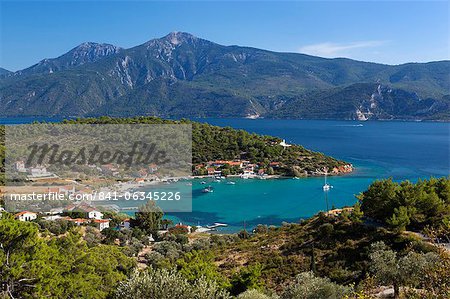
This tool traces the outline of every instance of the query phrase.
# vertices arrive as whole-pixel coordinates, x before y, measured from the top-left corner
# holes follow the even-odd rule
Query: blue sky
[[[12,70],[25,68],[44,58],[56,57],[85,41],[105,42],[127,48],[140,44],[153,38],[161,37],[172,31],[184,31],[224,45],[241,45],[286,52],[298,52],[325,57],[347,57],[360,60],[391,64],[410,62],[422,62],[449,59],[449,1],[422,2],[402,1],[397,2],[385,1],[318,2],[300,1],[283,2],[277,1],[251,2],[235,1],[229,2],[207,1],[201,2],[185,1],[181,2],[169,1],[162,2],[152,1],[75,1],[1,1],[1,26],[0,66]]]

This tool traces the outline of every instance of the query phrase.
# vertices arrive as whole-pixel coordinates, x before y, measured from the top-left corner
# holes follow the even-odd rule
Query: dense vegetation
[[[449,220],[450,180],[446,178],[431,179],[414,183],[408,181],[397,183],[389,179],[375,182],[358,196],[360,202],[351,209],[335,214],[320,213],[316,216],[298,223],[285,223],[279,228],[259,225],[251,232],[244,231],[231,235],[188,235],[187,231],[171,227],[168,234],[159,236],[154,232],[172,225],[151,202],[140,209],[132,223],[132,229],[105,229],[101,231],[88,225],[79,227],[65,220],[47,221],[40,218],[32,222],[20,222],[7,213],[2,213],[0,220],[0,298],[182,298],[213,299],[217,298],[264,299],[302,299],[373,298],[381,286],[392,287],[396,296],[404,298],[446,299],[450,297],[450,259],[448,251],[435,243],[449,242],[450,230]],[[239,154],[243,145],[248,152],[254,152],[255,162],[280,153],[265,149],[264,144],[275,139],[225,128],[220,128],[181,120],[180,122],[193,124],[194,156],[199,161],[213,159],[230,159],[234,149],[224,146],[236,143]],[[72,123],[175,123],[157,118],[114,119],[101,118],[66,121]],[[112,227],[129,216],[109,212]],[[304,154],[322,156],[297,147]],[[158,242],[150,243],[150,233]],[[4,151],[4,142],[1,138],[0,151]]]
[[[174,124],[178,123],[192,125],[192,159],[194,164],[199,164],[215,160],[226,160],[241,159],[248,160],[252,163],[260,164],[262,168],[270,169],[270,162],[279,162],[280,166],[272,169],[273,173],[294,176],[301,176],[312,174],[317,171],[323,171],[324,166],[330,169],[345,165],[346,163],[332,158],[321,153],[317,153],[306,149],[299,145],[295,145],[285,148],[279,145],[282,140],[279,138],[254,134],[249,133],[243,130],[238,130],[227,127],[224,128],[202,123],[194,122],[187,120],[174,121],[151,117],[120,118],[100,117],[65,121],[65,123],[92,124]],[[238,169],[229,168],[227,173],[238,173]]]
[[[79,232],[73,230],[57,238],[44,238],[40,236],[37,224],[18,221],[7,215],[3,214],[0,220],[0,264],[1,290],[6,297],[15,298],[105,298],[118,283],[126,278],[135,264],[134,260],[126,256],[119,247],[112,245],[100,245],[89,248]]]
[[[151,115],[166,117],[243,117],[249,115],[262,115],[266,117],[325,118],[355,119],[357,110],[365,112],[367,117],[374,119],[386,118],[447,119],[450,108],[448,87],[450,83],[448,73],[449,61],[391,66],[343,59],[329,59],[293,53],[277,53],[248,47],[224,46],[198,38],[189,34],[177,32],[159,39],[155,39],[130,49],[120,49],[111,45],[90,43],[84,43],[58,58],[44,60],[24,70],[12,74],[0,75],[1,107],[0,116],[27,115],[93,116],[102,115],[124,116]],[[377,87],[380,83],[384,91],[378,95]]]
[[[445,178],[436,179],[432,178],[428,180],[419,180],[416,184],[406,181],[399,183],[393,182],[391,179],[378,181],[374,182],[369,188],[358,196],[362,204],[361,208],[365,215],[384,224],[388,225],[392,228],[401,231],[407,229],[425,231],[429,233],[433,232],[443,236],[448,235],[450,231],[450,180]]]
[[[270,299],[281,298],[285,299],[322,298],[374,298],[379,286],[392,286],[397,297],[408,298],[447,299],[450,294],[450,260],[448,251],[442,249],[420,235],[401,231],[381,224],[375,225],[364,216],[366,198],[362,200],[362,206],[356,204],[352,210],[344,210],[336,214],[320,213],[316,216],[298,223],[286,223],[277,228],[258,225],[252,233],[244,231],[233,235],[188,235],[184,230],[170,230],[171,233],[159,236],[153,232],[157,229],[171,224],[162,220],[162,213],[144,213],[156,209],[152,202],[142,207],[131,229],[106,229],[101,232],[90,226],[73,226],[61,221],[47,221],[40,219],[31,223],[14,220],[5,212],[0,220],[0,260],[1,294],[6,298],[138,298],[188,298],[209,299],[213,298]],[[450,183],[447,179],[417,183],[423,187]],[[111,214],[112,223],[119,223],[126,215]],[[157,238],[157,242],[150,244],[148,238],[150,232]],[[428,224],[434,226],[441,220],[433,217]],[[380,183],[376,181],[368,190],[376,188]],[[137,258],[140,267],[135,267]]]

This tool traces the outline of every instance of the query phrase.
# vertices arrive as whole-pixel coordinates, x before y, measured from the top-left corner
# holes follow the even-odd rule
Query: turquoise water
[[[204,194],[198,191],[204,186],[194,181],[193,188],[193,212],[188,214],[177,214],[174,219],[194,224],[198,223],[202,225],[215,222],[224,222],[231,226],[224,231],[235,231],[243,228],[245,222],[246,227],[251,227],[259,223],[277,225],[284,221],[297,221],[302,218],[306,218],[326,209],[328,200],[329,208],[355,204],[356,200],[355,195],[365,190],[374,180],[391,177],[395,180],[408,179],[414,181],[420,178],[439,177],[449,175],[449,133],[450,123],[416,122],[374,122],[301,120],[197,119],[199,121],[221,126],[229,126],[261,134],[273,135],[285,138],[287,142],[301,144],[307,148],[321,152],[352,163],[356,167],[355,172],[349,175],[329,178],[330,184],[334,186],[326,198],[322,190],[323,178],[316,178],[272,180],[237,180],[235,185],[211,182],[215,192]]]
[[[285,139],[289,143],[298,143],[310,149],[321,152],[352,163],[356,168],[354,174],[338,177],[330,177],[329,181],[334,187],[328,194],[327,201],[322,189],[323,178],[264,180],[251,180],[233,179],[237,184],[229,185],[224,182],[207,182],[215,188],[213,193],[202,193],[201,189],[206,186],[200,184],[200,180],[194,180],[192,187],[193,191],[193,213],[168,214],[173,220],[195,225],[205,225],[217,222],[227,223],[230,227],[219,229],[225,232],[237,231],[245,225],[248,229],[259,223],[278,225],[283,221],[297,221],[302,218],[306,218],[326,209],[328,199],[328,207],[340,207],[353,204],[356,200],[354,195],[365,190],[370,183],[377,179],[391,177],[395,180],[408,179],[414,181],[420,178],[439,177],[449,175],[449,142],[450,124],[429,122],[369,122],[347,121],[239,119],[199,119],[199,121],[221,126],[229,126],[257,133],[278,136]],[[7,124],[32,122],[34,119],[21,119],[16,121],[9,119]],[[0,123],[6,122],[0,118]]]

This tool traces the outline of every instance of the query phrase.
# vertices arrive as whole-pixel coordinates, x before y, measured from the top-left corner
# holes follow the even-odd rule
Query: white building
[[[290,147],[291,145],[286,143],[284,138],[281,143],[280,141],[280,145],[284,147]]]
[[[23,211],[14,215],[15,219],[19,220],[20,221],[31,221],[36,219],[37,217],[37,213],[27,211]]]
[[[27,170],[25,166],[25,162],[23,161],[19,161],[15,162],[15,167],[16,171],[21,172],[27,172]]]
[[[103,218],[103,213],[93,208],[87,208],[85,209],[86,215],[86,217],[90,219],[97,219],[99,220]]]
[[[106,228],[109,228],[109,220],[105,219],[97,219],[93,220],[93,223],[95,223],[96,227],[101,231]]]

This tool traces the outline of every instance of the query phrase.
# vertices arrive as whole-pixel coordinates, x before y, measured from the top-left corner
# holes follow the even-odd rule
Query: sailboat
[[[328,169],[325,168],[325,179],[324,177],[325,182],[323,186],[323,191],[326,191],[324,192],[328,191],[332,188],[334,187],[332,186],[329,184],[328,185],[327,178],[327,173]]]
[[[209,187],[202,189],[202,193],[212,193],[213,192],[213,188],[211,186],[207,186]]]

